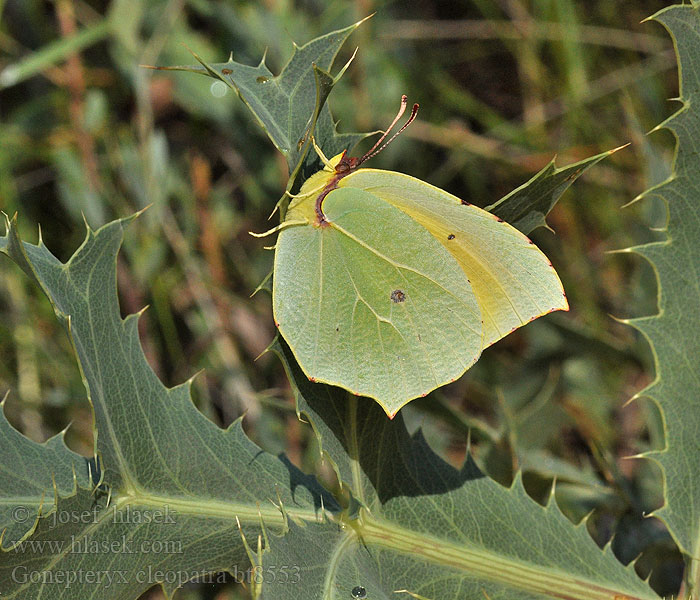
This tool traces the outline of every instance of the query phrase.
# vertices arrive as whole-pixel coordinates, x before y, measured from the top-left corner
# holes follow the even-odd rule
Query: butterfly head
[[[335,171],[336,175],[346,175],[358,168],[361,163],[361,158],[357,157],[351,157],[347,156],[347,151],[344,151],[339,161],[335,167]]]
[[[326,164],[326,168],[322,171],[313,175],[302,187],[301,193],[303,197],[306,187],[310,188],[309,194],[316,192],[320,192],[316,198],[314,205],[314,210],[316,217],[313,222],[316,227],[328,226],[328,221],[323,211],[322,205],[325,198],[331,191],[337,188],[341,179],[355,171],[360,165],[380,152],[413,122],[416,117],[419,105],[414,103],[410,116],[404,125],[388,140],[384,141],[403,114],[407,106],[407,96],[403,94],[400,108],[396,116],[388,128],[370,150],[360,157],[351,157],[347,155],[347,150],[328,161],[321,153],[319,154]]]

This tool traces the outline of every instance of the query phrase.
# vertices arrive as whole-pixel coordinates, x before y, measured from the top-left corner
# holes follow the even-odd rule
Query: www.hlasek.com
[[[127,554],[183,554],[182,544],[180,540],[136,540],[128,538],[127,535],[122,535],[120,539],[100,540],[90,539],[86,536],[80,537],[71,536],[70,541],[62,540],[27,540],[16,545],[13,549],[14,553],[93,554],[122,553]]]
[[[23,584],[59,585],[68,588],[74,585],[97,585],[105,589],[112,586],[138,584],[154,585],[158,583],[177,584],[177,588],[187,583],[215,584],[229,582],[232,576],[235,581],[249,584],[253,582],[260,583],[296,584],[300,582],[300,566],[286,566],[252,567],[242,571],[235,567],[230,571],[214,573],[199,571],[181,571],[157,569],[150,567],[134,572],[123,570],[60,570],[42,571],[32,570],[26,566],[18,566],[13,569],[11,576],[14,583]]]

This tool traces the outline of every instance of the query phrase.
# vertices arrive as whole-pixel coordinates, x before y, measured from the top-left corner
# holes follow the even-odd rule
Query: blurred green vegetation
[[[64,261],[83,240],[83,216],[93,227],[151,206],[130,228],[119,263],[120,300],[124,314],[149,306],[140,323],[144,349],[153,368],[166,384],[177,384],[204,368],[195,383],[196,405],[215,422],[226,425],[245,411],[247,432],[268,452],[287,452],[293,462],[332,481],[330,471],[320,464],[310,429],[297,421],[282,366],[270,355],[260,356],[274,334],[268,295],[249,296],[271,268],[272,254],[246,232],[269,229],[268,216],[286,185],[286,165],[234,94],[219,95],[204,76],[146,70],[138,65],[191,64],[191,50],[209,61],[223,61],[231,50],[237,61],[256,65],[266,50],[269,68],[278,73],[297,44],[376,12],[351,38],[338,63],[359,47],[357,58],[329,100],[342,131],[380,129],[392,118],[402,93],[422,105],[418,121],[371,165],[412,174],[483,207],[524,182],[556,154],[560,165],[630,142],[630,146],[591,170],[559,203],[548,220],[557,234],[541,229],[532,236],[561,273],[572,311],[546,316],[494,345],[464,378],[403,409],[411,427],[422,427],[431,444],[456,465],[465,457],[468,436],[479,464],[505,485],[521,467],[529,493],[543,503],[555,478],[558,503],[575,522],[591,512],[587,527],[601,545],[610,538],[621,561],[633,561],[660,593],[676,593],[683,563],[662,523],[643,516],[662,503],[661,474],[651,462],[624,458],[664,443],[658,410],[646,401],[624,403],[654,377],[649,348],[633,330],[614,320],[656,311],[656,284],[650,267],[635,256],[608,252],[654,239],[651,228],[664,225],[666,209],[649,199],[621,208],[669,173],[673,141],[668,133],[645,134],[677,108],[666,100],[678,94],[672,44],[660,26],[640,21],[668,4],[660,0],[423,0],[419,2],[240,0],[0,0],[0,210],[19,214],[24,239],[37,239],[37,222],[48,247]],[[45,297],[6,260],[0,267],[0,396],[11,392],[5,409],[11,422],[33,440],[42,440],[72,423],[67,438],[73,450],[92,453],[91,413],[69,343]],[[188,587],[181,598],[247,598],[244,587]]]

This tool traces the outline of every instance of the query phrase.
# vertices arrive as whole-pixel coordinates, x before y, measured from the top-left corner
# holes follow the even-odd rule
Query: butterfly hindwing
[[[307,376],[378,400],[391,415],[408,401],[457,378],[477,360],[483,346],[483,323],[477,299],[460,264],[430,231],[380,196],[354,187],[340,187],[328,194],[322,206],[328,223],[322,226],[306,225],[288,227],[281,232],[276,247],[273,304],[276,322]]]

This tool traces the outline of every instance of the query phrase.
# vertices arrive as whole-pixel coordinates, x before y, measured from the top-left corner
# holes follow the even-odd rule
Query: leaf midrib
[[[458,570],[496,582],[505,584],[519,590],[542,594],[549,597],[582,600],[608,600],[612,597],[619,597],[628,600],[642,600],[641,596],[631,596],[623,590],[603,587],[590,581],[576,579],[556,569],[544,569],[482,549],[451,543],[432,536],[403,528],[394,522],[384,521],[374,516],[365,518],[359,532],[362,543],[368,547],[374,545],[413,557],[418,556],[427,562]]]

